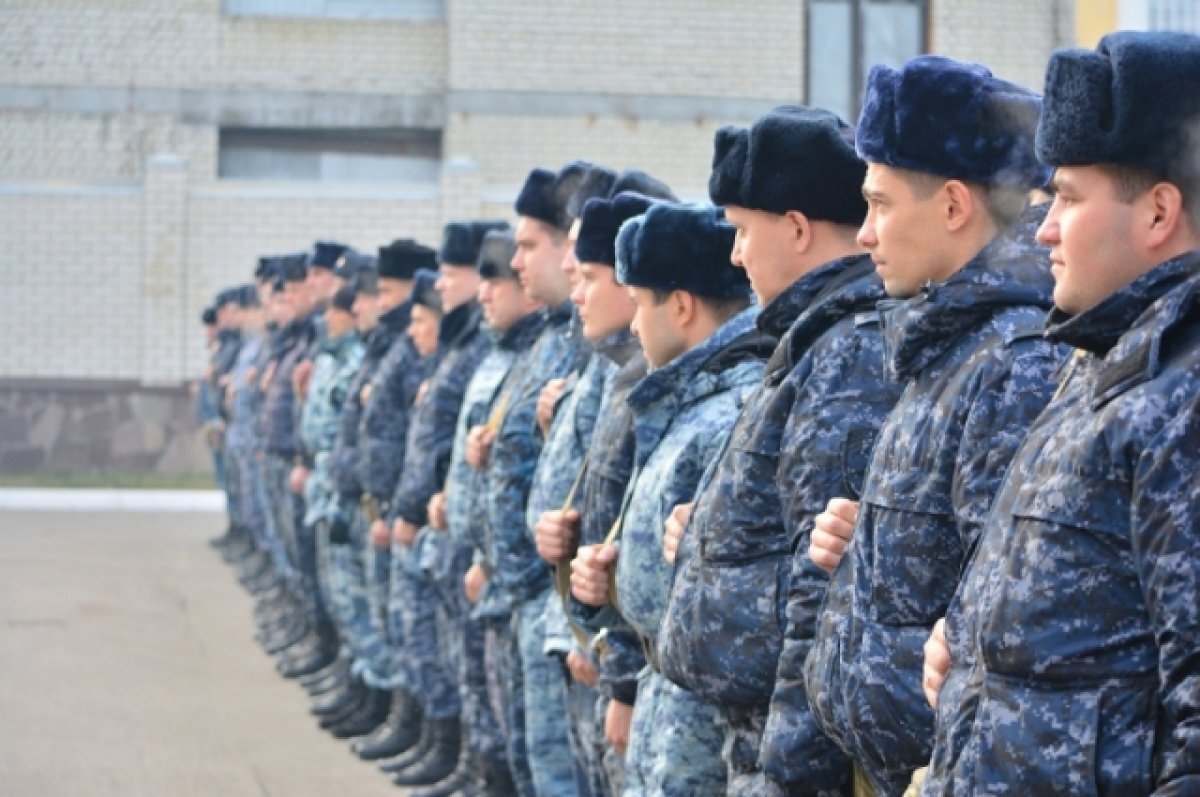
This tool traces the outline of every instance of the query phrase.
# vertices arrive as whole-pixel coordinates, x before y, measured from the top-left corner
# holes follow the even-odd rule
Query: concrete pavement
[[[276,676],[272,661],[251,640],[250,601],[206,541],[221,529],[220,514],[149,512],[59,512],[3,510],[0,517],[0,793],[6,797],[34,797],[68,795],[146,797],[209,795],[259,797],[402,794],[376,769],[357,760],[345,745],[320,731],[309,716],[303,689]]]

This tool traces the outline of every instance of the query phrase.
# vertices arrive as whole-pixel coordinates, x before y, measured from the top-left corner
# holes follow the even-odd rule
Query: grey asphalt
[[[0,795],[11,797],[78,795],[109,797],[220,795],[224,797],[304,797],[311,795],[401,795],[380,772],[356,759],[345,746],[319,730],[307,713],[308,701],[300,687],[277,676],[271,660],[252,641],[251,602],[206,541],[220,529],[221,515],[209,513],[0,511]]]

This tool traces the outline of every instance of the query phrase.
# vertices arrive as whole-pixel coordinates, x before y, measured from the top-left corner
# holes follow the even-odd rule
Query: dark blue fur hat
[[[428,269],[423,268],[416,271],[412,290],[412,302],[426,307],[440,314],[442,310],[441,298],[435,287],[438,276],[436,272]]]
[[[516,251],[515,239],[511,230],[506,228],[491,230],[485,235],[476,266],[479,275],[484,279],[508,279],[516,281],[518,277],[511,267],[511,263]]]
[[[607,191],[611,184],[607,182],[612,173],[608,170],[577,159],[565,165],[557,174],[541,168],[536,168],[531,171],[515,202],[515,210],[518,215],[537,219],[565,233],[569,231],[575,218],[570,213],[571,197],[590,181],[593,190]]]
[[[1050,59],[1046,77],[1044,107],[1037,133],[1037,153],[1050,166],[1116,164],[1145,169],[1160,177],[1185,186],[1200,178],[1200,37],[1184,33],[1123,31],[1105,36],[1094,51],[1078,49],[1059,50]]]
[[[307,278],[309,253],[303,252],[283,256],[280,260],[280,276],[284,282],[302,282]]]
[[[438,263],[458,266],[473,267],[476,263],[483,240],[487,232],[497,229],[508,229],[508,222],[501,220],[478,220],[474,221],[456,221],[446,224],[443,231],[443,243],[438,255]]]
[[[349,314],[353,314],[353,306],[356,296],[356,291],[351,285],[343,285],[334,294],[331,300],[330,306]]]
[[[333,270],[341,256],[349,247],[343,244],[334,242],[318,241],[309,255],[306,265],[310,268],[323,268],[329,270]]]
[[[730,259],[735,237],[735,229],[724,220],[723,210],[714,207],[672,203],[656,203],[642,215],[628,220],[621,228],[617,238],[616,276],[619,282],[626,285],[665,291],[682,290],[704,298],[721,299],[749,298],[751,290],[745,270],[733,266]]]
[[[419,268],[436,269],[437,265],[436,254],[434,250],[411,239],[398,239],[387,245],[379,248],[378,253],[377,269],[379,277],[403,280],[411,280]]]
[[[616,237],[623,223],[631,218],[644,214],[656,200],[638,193],[623,192],[610,199],[592,198],[584,205],[575,245],[575,255],[579,262],[595,263],[616,266]]]
[[[855,151],[854,130],[836,115],[824,109],[785,104],[760,117],[750,128],[722,127],[715,135],[713,167],[709,182],[710,197],[715,204],[737,206],[781,215],[789,211],[799,211],[811,219],[844,224],[861,224],[866,214],[866,205],[861,192],[866,167]]]
[[[898,70],[880,64],[871,69],[856,134],[857,152],[866,161],[990,186],[1035,187],[1045,184],[1046,172],[1034,153],[1034,138],[1041,102],[1037,94],[993,76],[985,66],[938,56],[914,57]]]

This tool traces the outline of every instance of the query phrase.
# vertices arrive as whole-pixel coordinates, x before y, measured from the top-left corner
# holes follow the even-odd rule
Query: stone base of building
[[[132,381],[29,379],[0,378],[0,471],[105,471],[186,475],[211,473],[211,456],[197,425],[194,401],[185,387],[148,387]]]

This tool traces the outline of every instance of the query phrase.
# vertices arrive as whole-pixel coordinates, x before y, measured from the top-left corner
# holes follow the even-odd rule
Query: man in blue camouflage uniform
[[[276,523],[276,516],[270,498],[263,410],[268,372],[276,360],[292,317],[290,308],[283,299],[282,267],[284,257],[271,257],[260,260],[256,275],[259,296],[264,308],[265,328],[258,355],[246,373],[246,383],[239,386],[235,412],[248,412],[250,449],[246,461],[249,480],[246,490],[254,493],[262,510],[261,523],[254,531],[260,547],[268,557],[270,564],[263,574],[248,581],[247,586],[256,596],[256,615],[262,617],[270,607],[276,606],[285,598],[292,571],[287,550]]]
[[[710,193],[738,231],[731,260],[745,270],[762,307],[758,330],[778,342],[762,382],[748,399],[714,468],[705,475],[693,510],[685,504],[670,525],[667,551],[677,544],[675,581],[659,635],[659,654],[666,677],[717,705],[724,730],[729,796],[848,793],[851,763],[813,723],[802,683],[804,660],[811,643],[828,576],[807,557],[812,521],[830,499],[862,488],[871,444],[900,390],[887,379],[875,304],[886,296],[871,262],[854,240],[867,208],[860,192],[866,166],[855,154],[852,130],[831,112],[797,106],[781,106],[746,129],[727,127],[717,132]]]
[[[398,783],[412,785],[436,782],[452,772],[458,760],[460,739],[458,690],[453,673],[446,670],[439,654],[437,619],[439,596],[434,581],[422,566],[424,558],[441,559],[442,536],[425,529],[430,498],[442,489],[450,463],[455,425],[468,381],[490,345],[481,328],[482,311],[474,300],[478,285],[475,264],[483,238],[489,230],[508,227],[501,221],[450,222],[443,230],[443,243],[438,253],[439,277],[422,299],[422,313],[438,312],[441,322],[433,324],[431,342],[438,350],[438,364],[420,389],[407,439],[407,454],[393,494],[388,518],[391,535],[391,577],[387,615],[394,642],[394,677],[417,700],[421,721],[409,728],[405,756],[385,762],[381,768],[396,775]]]
[[[520,364],[547,325],[543,304],[526,293],[511,266],[516,256],[516,243],[513,234],[493,232],[486,237],[479,257],[479,301],[496,342],[471,379],[458,419],[454,453],[444,503],[445,525],[456,545],[455,568],[468,558],[469,566],[462,577],[463,606],[448,607],[448,615],[462,617],[461,634],[443,636],[451,642],[445,657],[457,654],[462,666],[458,672],[464,724],[468,730],[468,741],[478,756],[487,788],[530,795],[535,792],[524,750],[524,714],[510,712],[500,693],[500,646],[511,637],[511,614],[502,597],[492,597],[494,566],[488,539],[487,472],[480,457],[479,444],[471,439],[498,429],[504,418],[512,386],[520,376]]]
[[[305,358],[317,334],[313,321],[313,303],[305,282],[307,274],[306,257],[292,255],[282,263],[283,298],[291,318],[281,335],[273,359],[264,375],[265,387],[260,419],[264,437],[268,501],[278,535],[288,555],[289,568],[286,594],[274,607],[261,616],[263,639],[269,652],[280,653],[280,669],[290,671],[293,663],[305,665],[299,669],[318,668],[324,655],[320,647],[333,641],[322,637],[317,623],[315,585],[309,576],[314,570],[304,558],[308,552],[302,544],[303,506],[292,477],[300,447],[298,436],[298,403],[293,377],[296,368]]]
[[[628,327],[633,312],[630,300],[612,277],[614,258],[584,268],[577,256],[582,210],[591,199],[611,199],[620,193],[635,192],[642,196],[632,204],[644,210],[646,197],[676,200],[667,185],[636,169],[617,174],[598,166],[590,169],[568,202],[568,213],[574,220],[568,239],[570,250],[562,265],[572,285],[570,297],[577,310],[576,327],[570,334],[582,335],[593,350],[580,365],[581,370],[544,387],[538,410],[549,404],[552,424],[535,476],[526,513],[541,557],[554,567],[556,596],[547,596],[543,617],[545,654],[561,658],[567,715],[567,732],[575,766],[579,794],[597,797],[613,792],[605,762],[620,762],[604,741],[604,719],[607,706],[599,708],[598,673],[589,633],[568,621],[564,603],[569,594],[569,565],[577,547],[578,513],[563,514],[566,499],[578,495],[587,471],[583,461],[594,440],[593,431],[602,416],[612,411],[608,401],[619,370],[640,348]],[[587,285],[597,285],[596,276],[608,275],[611,286],[618,299],[612,306],[598,309],[593,301],[592,314],[611,317],[613,323],[594,325],[590,334],[582,321],[585,270],[592,276]],[[593,225],[593,241],[598,236],[604,246],[585,246],[586,255],[612,251],[617,230],[613,225]],[[610,206],[606,205],[596,218],[615,219]],[[619,769],[613,774],[620,780]]]
[[[541,169],[532,170],[514,204],[519,218],[515,234],[517,250],[512,264],[527,294],[545,305],[546,325],[531,349],[507,379],[495,428],[476,427],[468,437],[468,462],[486,471],[487,537],[488,590],[485,605],[511,615],[511,625],[501,640],[500,654],[505,707],[509,720],[510,761],[523,794],[572,795],[576,793],[574,766],[566,731],[566,708],[560,666],[545,654],[543,615],[551,586],[550,569],[539,557],[527,521],[526,508],[534,470],[544,442],[535,418],[539,394],[548,381],[576,372],[587,353],[587,345],[580,335],[568,334],[573,316],[569,295],[569,281],[561,266],[568,253],[567,234],[572,223],[566,204],[591,167],[575,161],[556,173]],[[528,782],[521,776],[526,765],[530,774]]]
[[[581,626],[568,620],[564,602],[569,598],[569,565],[579,544],[582,512],[590,529],[607,519],[602,536],[615,518],[629,473],[614,486],[608,477],[625,463],[613,462],[613,452],[621,448],[633,425],[624,402],[630,388],[645,372],[644,358],[629,328],[635,309],[625,288],[614,281],[615,239],[621,222],[643,212],[651,202],[648,194],[671,196],[668,188],[642,172],[631,171],[614,177],[610,191],[635,187],[644,189],[643,195],[620,192],[620,201],[596,196],[581,207],[591,211],[577,220],[571,235],[575,258],[571,269],[576,275],[571,297],[579,312],[581,333],[594,349],[581,375],[561,403],[538,467],[527,511],[540,556],[555,567],[555,595],[548,600],[544,614],[546,654],[565,657],[562,670],[566,692],[569,736],[581,794],[604,795],[619,792],[623,781],[619,753],[606,743],[604,729],[608,698],[599,691],[598,657],[592,645],[594,636]]]
[[[1060,50],[1050,61],[1037,140],[1039,157],[1054,168],[1056,199],[1037,237],[1050,248],[1056,285],[1046,337],[1076,348],[1056,395],[1031,429],[1015,458],[945,622],[952,670],[937,696],[937,739],[925,795],[1200,795],[1200,480],[1200,175],[1194,155],[1196,125],[1200,122],[1200,38],[1184,34],[1120,32],[1101,39],[1096,51]]]
[[[1009,461],[1030,423],[1049,399],[1062,350],[1041,338],[1042,320],[1050,301],[1050,274],[1045,250],[1005,230],[1021,230],[1029,189],[1044,182],[1045,173],[1033,154],[1033,133],[1039,106],[1038,96],[992,76],[983,66],[923,55],[897,70],[877,65],[871,73],[856,136],[857,149],[869,165],[863,189],[869,212],[857,240],[868,249],[890,297],[879,308],[889,375],[904,387],[875,444],[850,546],[831,580],[804,676],[810,705],[821,727],[856,761],[856,791],[886,795],[903,794],[916,769],[928,763],[933,734],[932,715],[921,693],[922,646],[935,621],[944,614]],[[842,499],[840,512],[855,506]]]
[[[248,531],[252,545],[249,554],[237,562],[238,579],[249,588],[273,570],[269,542],[264,536],[265,511],[255,479],[256,420],[260,395],[254,382],[265,341],[265,315],[256,285],[245,285],[239,292],[241,345],[225,392],[228,421],[225,438],[229,479],[237,485],[238,502],[237,521],[240,527]]]
[[[384,349],[371,376],[364,375],[356,397],[363,409],[355,431],[356,447],[344,477],[347,488],[358,495],[343,494],[347,505],[360,504],[361,525],[336,553],[346,564],[338,570],[347,576],[342,599],[351,602],[345,613],[350,618],[347,634],[350,666],[335,669],[313,688],[323,698],[313,709],[337,724],[365,726],[362,716],[382,691],[389,694],[391,710],[376,734],[362,740],[362,744],[385,743],[380,755],[391,754],[385,742],[398,731],[394,718],[405,711],[408,696],[390,683],[391,655],[384,624],[391,550],[386,536],[381,540],[371,533],[371,523],[394,488],[404,458],[404,440],[409,426],[410,408],[428,363],[417,355],[407,334],[411,311],[411,295],[416,279],[435,263],[433,250],[410,240],[397,240],[379,248],[374,279],[376,283],[379,345]]]
[[[314,365],[301,415],[300,437],[303,448],[312,465],[304,484],[304,526],[314,533],[315,579],[322,616],[329,617],[331,629],[337,629],[329,613],[332,608],[330,536],[345,537],[351,519],[341,505],[332,472],[333,446],[340,427],[341,412],[346,402],[350,384],[361,365],[364,347],[356,328],[352,308],[355,295],[350,287],[340,288],[324,312],[325,334]]]
[[[201,421],[206,441],[211,453],[218,488],[226,493],[228,525],[225,534],[211,542],[228,559],[236,559],[249,551],[247,532],[236,524],[236,489],[230,494],[230,481],[226,474],[228,455],[225,446],[225,435],[227,416],[225,397],[229,376],[235,364],[240,346],[240,337],[238,305],[239,287],[230,287],[220,291],[214,299],[216,330],[216,347],[211,353],[209,365],[201,382]]]
[[[720,759],[721,737],[714,708],[696,695],[671,683],[660,672],[654,645],[674,573],[662,556],[663,528],[672,506],[691,501],[703,473],[722,448],[740,406],[760,378],[773,342],[755,329],[758,308],[750,306],[751,289],[744,273],[729,262],[736,232],[717,209],[663,203],[624,223],[617,240],[617,280],[629,287],[637,309],[632,323],[652,370],[628,395],[636,439],[635,473],[626,493],[621,514],[603,544],[581,547],[572,565],[572,614],[594,631],[630,626],[641,641],[648,666],[640,673],[625,764],[625,795],[711,795],[725,792],[725,769]],[[610,568],[614,570],[615,592],[609,593]]]

